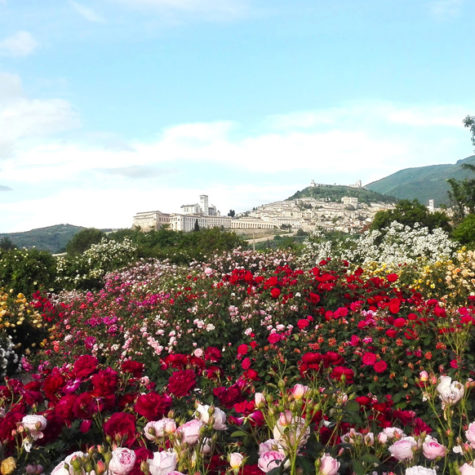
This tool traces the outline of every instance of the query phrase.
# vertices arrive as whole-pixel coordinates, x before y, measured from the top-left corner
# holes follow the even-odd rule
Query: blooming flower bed
[[[0,411],[1,473],[107,473],[111,474],[224,473],[342,473],[473,473],[475,469],[475,406],[473,402],[475,297],[469,294],[462,304],[454,307],[403,284],[397,272],[375,274],[344,261],[326,259],[311,267],[298,267],[293,256],[280,253],[266,255],[238,251],[184,268],[157,261],[144,261],[124,271],[106,275],[104,289],[96,292],[70,292],[48,298],[37,295],[31,304],[49,326],[49,338],[40,352],[22,360],[22,378],[6,378],[0,389]]]

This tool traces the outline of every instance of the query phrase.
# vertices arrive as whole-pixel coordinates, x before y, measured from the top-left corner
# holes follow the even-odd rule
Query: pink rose
[[[472,464],[466,463],[460,467],[460,471],[461,475],[475,475],[475,461],[471,463]]]
[[[394,443],[388,448],[392,456],[399,461],[408,460],[413,458],[413,448],[417,447],[417,443],[413,437],[405,437],[399,440]]]
[[[176,467],[177,461],[177,454],[172,450],[168,450],[166,451],[158,452],[154,452],[153,459],[147,460],[149,470],[151,475],[166,475],[174,471]]]
[[[226,423],[225,425],[226,419],[226,414],[220,409],[216,407],[212,410],[212,415],[214,420],[213,427],[216,430],[226,430],[227,428]],[[200,420],[206,424],[208,424],[210,417],[210,405],[203,405],[199,404],[197,410]]]
[[[319,475],[334,475],[338,474],[338,470],[340,466],[340,462],[339,462],[334,458],[327,454],[325,454],[321,457],[320,462],[321,462],[320,466]]]
[[[31,437],[35,440],[39,439],[43,437],[43,433],[42,431],[46,428],[47,424],[47,420],[44,416],[40,415],[27,415],[23,417],[22,422],[23,427],[28,430]]]
[[[405,470],[405,475],[436,475],[437,473],[435,469],[433,469],[421,466],[412,466],[414,467],[410,467]]]
[[[202,421],[195,419],[187,422],[179,427],[177,431],[182,437],[182,441],[187,444],[191,445],[195,444],[198,440],[200,435],[200,431],[203,426],[204,425]]]
[[[136,457],[135,452],[127,448],[120,447],[112,451],[112,457],[110,461],[108,469],[111,475],[127,475],[133,468],[135,463]]]
[[[163,418],[157,421],[153,421],[149,422],[145,425],[144,430],[145,437],[149,440],[153,441],[158,437],[164,437],[173,433],[176,431],[176,423],[173,419],[167,418]]]
[[[466,432],[465,430],[465,435],[468,442],[470,443],[471,447],[475,449],[475,421],[468,426],[468,430]]]
[[[244,459],[243,455],[237,452],[235,452],[230,454],[229,462],[232,469],[235,470],[240,468],[242,464]]]
[[[446,455],[447,451],[446,447],[442,445],[432,438],[426,438],[422,446],[423,454],[427,459],[432,460],[440,457],[444,457]]]
[[[69,475],[74,473],[74,469],[71,465],[72,460],[76,458],[85,457],[87,454],[83,452],[80,451],[74,452],[66,457],[64,461],[60,462],[53,470],[50,475]],[[65,466],[65,464],[68,464],[69,468],[68,470]]]
[[[276,451],[269,451],[264,453],[259,457],[258,461],[258,465],[259,469],[266,473],[267,473],[276,468],[280,466],[285,457],[283,453]]]
[[[295,384],[291,391],[291,393],[296,400],[300,400],[309,390],[309,387],[301,384]]]
[[[281,447],[278,440],[274,439],[268,439],[268,440],[259,444],[259,455],[261,455],[269,451],[281,451]]]

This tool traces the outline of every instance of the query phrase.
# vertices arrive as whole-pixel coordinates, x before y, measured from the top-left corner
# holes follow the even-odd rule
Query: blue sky
[[[41,0],[0,0],[0,232],[20,231],[60,223],[100,227],[130,227],[135,212],[158,209],[165,212],[178,212],[181,204],[198,201],[198,195],[205,193],[225,215],[231,208],[241,212],[260,204],[286,198],[312,181],[350,185],[360,179],[366,184],[403,168],[455,162],[474,153],[468,131],[461,122],[467,114],[474,115],[475,39],[473,32],[475,4],[472,0]]]

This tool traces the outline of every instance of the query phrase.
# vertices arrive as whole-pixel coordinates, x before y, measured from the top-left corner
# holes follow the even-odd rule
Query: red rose
[[[107,369],[97,372],[92,378],[92,383],[94,388],[93,395],[99,397],[106,396],[110,395],[114,393],[117,385],[118,376],[117,372],[109,368],[105,368]]]
[[[142,376],[144,368],[144,364],[133,360],[127,360],[122,363],[121,366],[122,371],[133,375],[133,377],[139,378]]]
[[[297,325],[301,330],[309,326],[310,322],[306,319],[299,319],[297,323]]]
[[[170,396],[166,395],[161,395],[155,392],[150,393],[141,395],[138,397],[134,408],[136,412],[150,421],[159,419],[163,417],[167,413],[171,406],[172,400]]]
[[[271,291],[271,296],[276,299],[278,298],[281,292],[279,288],[273,288]]]
[[[75,401],[78,396],[70,394],[62,397],[57,403],[55,407],[55,411],[59,418],[63,420],[68,426],[73,418],[73,408]]]
[[[386,280],[387,278],[388,282],[392,283],[398,280],[398,275],[394,273],[386,275]]]
[[[92,417],[97,411],[97,404],[92,396],[90,392],[84,392],[79,395],[74,402],[73,409],[74,416],[79,419],[88,419]]]
[[[405,326],[406,324],[406,320],[404,318],[400,317],[394,320],[393,325],[398,328],[401,328]]]
[[[373,367],[374,369],[377,373],[381,373],[385,371],[387,368],[387,364],[384,360],[380,360],[376,362]]]
[[[389,308],[390,312],[395,314],[399,312],[401,303],[401,300],[396,298],[392,299],[391,299],[389,303]]]
[[[188,394],[195,387],[196,383],[196,379],[195,374],[193,370],[185,370],[181,371],[175,371],[170,377],[168,383],[168,391],[177,397],[182,397]]]
[[[122,412],[115,413],[105,422],[103,427],[105,434],[111,436],[114,440],[118,439],[130,447],[133,443],[136,437],[135,417],[131,414]]]
[[[90,355],[81,355],[76,361],[74,365],[74,373],[76,377],[81,379],[85,378],[97,370],[97,359]]]
[[[377,358],[375,354],[370,352],[365,352],[362,357],[362,361],[364,365],[373,366],[376,361]]]
[[[45,378],[43,385],[43,389],[47,398],[52,401],[59,399],[57,393],[64,384],[65,380],[58,369],[54,368],[50,375]]]
[[[354,371],[349,368],[341,366],[338,366],[334,367],[332,372],[330,375],[331,378],[336,380],[340,380],[344,377],[346,383],[351,384],[353,383]]]
[[[206,361],[217,362],[220,360],[222,356],[221,352],[218,348],[210,346],[205,349],[205,359]]]

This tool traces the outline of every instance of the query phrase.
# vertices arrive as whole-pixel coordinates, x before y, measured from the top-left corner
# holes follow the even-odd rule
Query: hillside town
[[[133,227],[142,229],[144,231],[157,230],[165,226],[172,230],[188,232],[198,228],[207,228],[218,227],[239,232],[265,230],[269,231],[283,229],[296,231],[300,229],[306,232],[312,231],[317,227],[328,231],[359,232],[369,225],[378,211],[392,208],[391,204],[379,202],[362,203],[355,197],[345,196],[339,201],[332,201],[328,199],[302,198],[275,202],[259,206],[250,211],[240,213],[235,216],[223,216],[215,205],[209,204],[208,195],[202,194],[198,202],[181,206],[182,213],[167,213],[157,210],[153,211],[139,212],[133,217]]]

